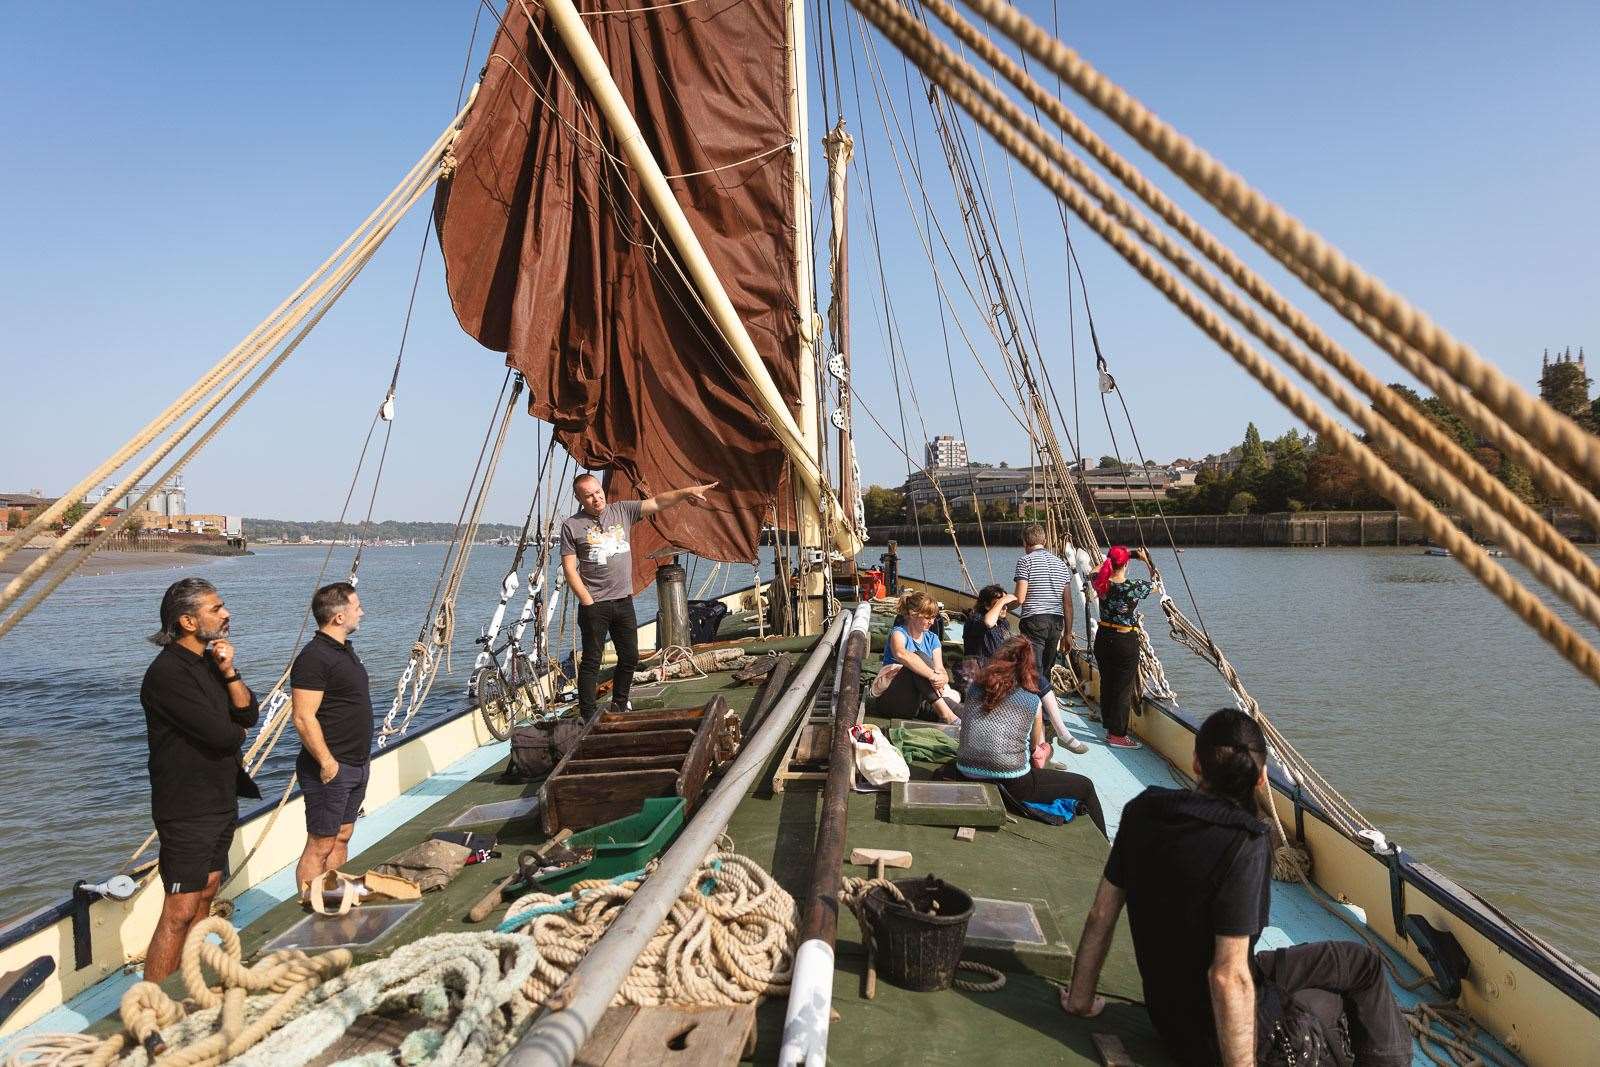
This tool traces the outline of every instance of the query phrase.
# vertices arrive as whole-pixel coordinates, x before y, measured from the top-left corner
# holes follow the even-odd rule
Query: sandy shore
[[[123,551],[102,551],[94,554],[73,576],[94,576],[150,570],[187,570],[214,562],[222,557],[186,552]],[[0,562],[0,574],[16,574],[44,553],[42,549],[23,549]]]

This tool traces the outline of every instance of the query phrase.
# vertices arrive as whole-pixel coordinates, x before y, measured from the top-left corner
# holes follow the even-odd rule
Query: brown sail
[[[749,397],[750,387],[654,229],[634,177],[618,157],[613,138],[541,9],[513,2],[497,35],[477,99],[454,149],[455,171],[438,193],[437,215],[451,301],[463,329],[526,376],[532,415],[553,424],[563,445],[586,467],[605,470],[612,499],[648,495],[687,484],[720,481],[707,506],[673,508],[638,529],[634,544],[635,589],[642,588],[655,569],[649,553],[668,542],[714,560],[754,560],[762,517],[770,516],[783,477],[784,451]],[[618,15],[586,10],[585,23],[787,403],[797,402],[797,308],[785,12],[777,0],[705,0]]]

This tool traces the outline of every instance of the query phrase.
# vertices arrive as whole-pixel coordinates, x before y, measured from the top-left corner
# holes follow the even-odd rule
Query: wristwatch
[[[240,674],[236,671],[230,675],[225,676],[223,680],[227,683],[231,684],[235,682],[241,682],[242,680]]]

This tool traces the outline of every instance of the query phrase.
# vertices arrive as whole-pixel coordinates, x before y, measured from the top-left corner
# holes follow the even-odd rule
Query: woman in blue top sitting
[[[1051,747],[1045,739],[1044,720],[1045,703],[1039,684],[1037,662],[1033,646],[1027,638],[1017,638],[1007,643],[991,658],[980,678],[982,697],[964,716],[956,763],[957,772],[969,780],[995,782],[1013,801],[1047,806],[1061,799],[1073,800],[1103,834],[1107,832],[1102,808],[1092,781],[1083,775],[1047,767]],[[1052,724],[1067,737],[1056,716],[1052,715]]]
[[[959,722],[959,703],[947,699],[943,692],[950,682],[943,663],[941,642],[931,627],[938,614],[938,603],[925,593],[913,592],[906,595],[899,604],[897,622],[884,645],[883,662],[885,666],[898,664],[902,668],[875,701],[874,711],[876,715],[894,718],[912,718],[949,723]]]
[[[1138,697],[1139,642],[1137,604],[1150,594],[1158,574],[1145,549],[1130,550],[1123,546],[1113,546],[1091,581],[1099,600],[1100,618],[1094,642],[1094,654],[1099,672],[1100,708],[1107,733],[1107,745],[1120,748],[1140,748],[1140,743],[1128,736],[1129,715]],[[1126,572],[1130,559],[1139,559],[1150,571],[1150,579],[1129,578]]]

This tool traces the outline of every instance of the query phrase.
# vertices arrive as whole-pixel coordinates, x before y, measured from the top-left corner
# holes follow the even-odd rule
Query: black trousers
[[[1019,632],[1033,644],[1041,688],[1046,689],[1050,684],[1050,673],[1056,662],[1064,631],[1064,616],[1053,614],[1036,614],[1022,618],[1019,623]]]
[[[628,699],[633,675],[638,663],[637,622],[631,596],[605,601],[598,601],[578,608],[578,625],[581,636],[581,655],[578,672],[579,703],[580,713],[587,720],[596,710],[598,684],[602,653],[608,636],[616,652],[617,660],[613,675],[612,703],[625,706]]]
[[[873,707],[873,714],[884,717],[930,721],[942,721],[931,705],[942,696],[927,679],[914,673],[909,668],[903,667],[876,700]],[[933,665],[931,656],[917,653],[931,670]],[[951,710],[960,715],[960,704],[956,701],[950,701]]]
[[[1376,949],[1361,942],[1325,941],[1257,953],[1255,960],[1261,975],[1318,1018],[1329,1037],[1329,1046],[1337,1049],[1340,1043],[1335,1039],[1341,1014],[1348,1017],[1355,1062],[1364,1067],[1407,1067],[1412,1061],[1411,1034],[1385,979],[1383,963]]]
[[[1047,805],[1058,799],[1066,798],[1076,800],[1078,812],[1088,816],[1101,833],[1109,839],[1102,807],[1093,783],[1087,776],[1054,768],[1035,768],[1031,767],[1022,777],[996,781],[1010,797],[1019,802]]]
[[[1123,632],[1103,625],[1097,629],[1094,645],[1094,653],[1099,673],[1101,714],[1108,735],[1127,736],[1129,717],[1138,693],[1138,672],[1140,645],[1138,633],[1134,631]]]

